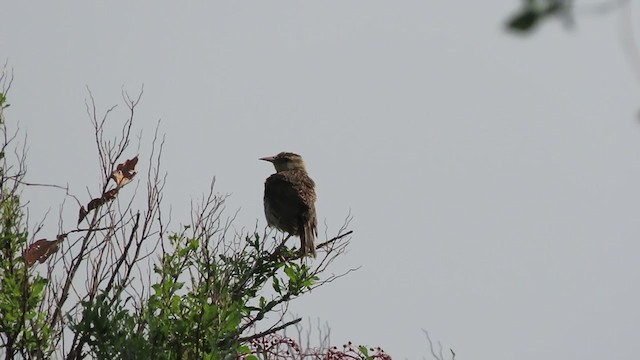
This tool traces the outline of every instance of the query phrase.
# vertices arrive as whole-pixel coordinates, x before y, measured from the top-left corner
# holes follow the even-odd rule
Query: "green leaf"
[[[32,286],[32,290],[35,297],[39,297],[44,288],[47,283],[47,280],[43,278],[40,278],[35,280]]]
[[[274,276],[272,279],[272,283],[274,291],[279,294],[281,294],[281,290],[280,283],[278,278]]]
[[[285,274],[288,276],[291,281],[296,281],[298,278],[298,274],[296,270],[293,266],[286,266],[284,269]]]
[[[522,32],[526,32],[531,30],[538,21],[540,17],[539,13],[531,9],[527,9],[522,12],[518,14],[508,21],[507,27],[511,30]]]
[[[247,356],[246,355],[245,360],[259,360],[259,358],[255,355],[252,354]]]
[[[207,324],[213,321],[213,319],[217,318],[218,314],[218,307],[215,305],[205,304],[204,307],[203,324]]]
[[[227,316],[226,323],[224,327],[224,332],[229,332],[237,329],[241,321],[241,316],[240,312],[234,309],[233,309],[231,313]]]
[[[242,354],[247,354],[251,353],[251,349],[246,345],[242,345],[238,350],[239,353]]]
[[[366,346],[362,345],[361,344],[358,348],[359,350],[364,356],[369,357],[368,350],[368,348]]]
[[[26,312],[25,319],[27,320],[31,320],[39,313],[33,312],[28,312],[27,314]]]
[[[219,358],[218,354],[214,352],[208,354],[206,354],[204,358],[204,360],[218,360]]]
[[[561,13],[567,10],[565,1],[557,0],[547,0],[543,2],[539,1],[528,1],[527,5],[507,22],[507,28],[510,30],[523,33],[531,31],[542,20]]]

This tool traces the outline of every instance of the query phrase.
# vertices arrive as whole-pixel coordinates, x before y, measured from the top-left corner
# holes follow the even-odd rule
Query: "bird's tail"
[[[310,256],[315,258],[316,256],[315,238],[317,234],[317,228],[315,218],[312,218],[305,222],[303,226],[303,231],[300,232],[301,249],[303,256]]]

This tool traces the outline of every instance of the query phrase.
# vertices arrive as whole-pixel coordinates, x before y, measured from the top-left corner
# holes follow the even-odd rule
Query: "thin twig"
[[[260,338],[276,332],[286,328],[290,326],[300,322],[303,318],[298,318],[296,319],[270,329],[250,336],[245,337],[241,337],[237,340],[240,342],[245,342]]]
[[[319,249],[323,247],[327,246],[340,239],[352,234],[355,231],[351,230],[350,231],[335,237],[329,240],[319,244],[316,247],[316,249]]]

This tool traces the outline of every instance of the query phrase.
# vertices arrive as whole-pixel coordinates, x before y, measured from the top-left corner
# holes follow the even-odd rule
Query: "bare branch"
[[[424,329],[422,329],[423,333],[424,333],[428,343],[430,352],[434,359],[439,360],[445,360],[443,353],[443,348],[440,342],[438,342],[438,349],[437,353],[434,347],[434,344],[428,332]],[[451,360],[455,360],[455,353],[453,349],[449,349],[451,354],[452,355]]]
[[[297,318],[297,319],[289,321],[281,325],[277,326],[274,327],[270,329],[250,336],[245,337],[241,337],[237,340],[240,342],[245,342],[249,341],[269,335],[281,330],[282,330],[292,325],[299,323],[302,319],[303,318]]]

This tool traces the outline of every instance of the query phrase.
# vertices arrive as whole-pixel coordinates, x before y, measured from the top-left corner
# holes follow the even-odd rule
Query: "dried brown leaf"
[[[59,248],[59,244],[64,238],[64,236],[58,236],[58,239],[50,241],[45,239],[41,239],[36,241],[28,246],[23,252],[23,256],[28,266],[32,266],[37,261],[42,263],[51,255],[56,252]]]
[[[138,156],[134,157],[134,158],[127,160],[123,163],[117,165],[116,170],[113,171],[111,177],[115,181],[118,188],[122,187],[132,181],[133,177],[136,175],[137,171],[135,168],[137,164],[138,160]]]
[[[83,221],[88,213],[84,206],[81,206],[80,211],[79,209],[79,213],[78,224],[79,224]]]
[[[132,181],[137,172],[135,168],[138,162],[138,155],[133,158],[125,161],[125,162],[117,165],[116,168],[112,173],[110,178],[116,182],[116,187],[102,194],[103,195],[99,198],[92,199],[87,205],[86,209],[82,206],[79,211],[78,224],[79,224],[85,219],[89,212],[98,208],[106,203],[115,199],[120,188]]]
[[[119,188],[114,188],[104,193],[101,199],[103,202],[101,205],[107,202],[115,199],[119,190]]]
[[[92,211],[93,210],[97,209],[97,208],[105,203],[104,199],[102,197],[100,198],[96,198],[91,200],[87,205],[87,213]]]
[[[79,212],[79,216],[78,225],[85,219],[89,212],[98,208],[106,203],[115,199],[120,188],[116,187],[104,193],[102,197],[93,199],[87,204],[87,208],[81,207]]]

